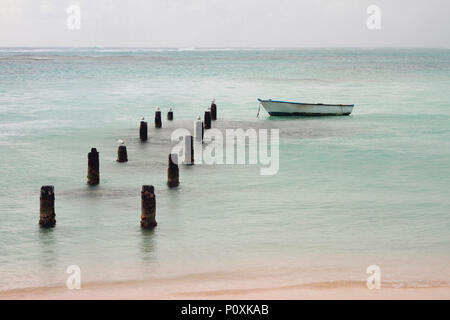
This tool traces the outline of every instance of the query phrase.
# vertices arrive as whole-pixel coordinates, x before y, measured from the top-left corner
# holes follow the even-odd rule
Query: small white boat
[[[272,99],[266,100],[258,99],[258,100],[267,112],[272,116],[337,116],[350,115],[353,109],[354,105],[332,104],[323,104],[319,103],[315,104],[309,103],[292,102],[284,101],[270,100]]]

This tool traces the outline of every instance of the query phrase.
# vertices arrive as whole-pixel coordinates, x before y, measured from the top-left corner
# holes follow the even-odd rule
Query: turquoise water
[[[104,281],[199,275],[204,277],[242,275],[261,276],[261,282],[283,284],[349,280],[366,281],[366,267],[373,264],[380,265],[384,283],[412,286],[448,285],[450,273],[450,49],[338,49],[266,50],[33,49],[0,49],[0,155],[0,290],[37,286],[65,285],[66,267],[73,264],[80,265],[84,281]],[[180,188],[168,191],[166,184],[167,157],[172,147],[169,135],[178,127],[192,128],[192,121],[204,111],[212,98],[216,98],[219,120],[212,125],[217,128],[271,128],[280,130],[280,167],[277,175],[261,177],[258,165],[224,165],[180,167]],[[257,97],[310,102],[355,103],[351,117],[297,118],[269,118],[263,110],[257,119]],[[140,189],[143,184],[154,184],[156,190],[158,227],[153,231],[140,230]],[[57,226],[50,231],[38,228],[40,186],[55,184]],[[87,154],[92,146],[100,151],[101,185],[92,189],[86,185]],[[163,130],[151,128],[156,105],[166,112],[171,105],[174,109],[175,122],[163,122]],[[138,139],[138,126],[141,115],[149,119],[149,143],[141,144]],[[115,163],[118,138],[126,141],[129,163]]]

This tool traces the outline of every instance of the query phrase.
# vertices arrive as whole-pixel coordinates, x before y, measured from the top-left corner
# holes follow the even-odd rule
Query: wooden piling
[[[191,164],[194,164],[194,145],[193,136],[190,136],[190,140],[191,152]]]
[[[194,131],[195,139],[198,143],[199,142],[203,141],[203,123],[201,120],[200,115],[194,123]]]
[[[176,154],[170,154],[169,157],[168,175],[168,179],[167,183],[170,188],[177,187],[179,184],[179,176],[178,159],[178,155]]]
[[[142,120],[141,119],[139,133],[140,139],[142,142],[147,141],[148,137],[148,129],[147,122],[146,122]]]
[[[155,112],[155,128],[161,128],[162,126],[161,112],[159,106]]]
[[[184,163],[189,165],[193,165],[194,163],[194,148],[193,137],[190,135],[188,135],[184,137]]]
[[[170,108],[167,114],[167,120],[172,121],[173,119],[173,112],[172,108]]]
[[[118,148],[118,155],[117,162],[126,162],[128,161],[127,154],[127,149],[125,145],[120,145]]]
[[[40,215],[39,226],[49,228],[54,227],[56,223],[55,217],[54,202],[55,198],[54,191],[54,186],[50,185],[42,186],[40,192]]]
[[[141,227],[147,229],[154,228],[157,224],[155,217],[156,217],[156,198],[154,192],[154,186],[150,185],[143,185],[141,193],[141,222],[140,220]]]
[[[88,153],[88,166],[87,183],[90,185],[98,185],[100,181],[99,164],[99,153],[98,153],[96,148],[92,148],[90,153]]]
[[[215,100],[213,100],[211,104],[211,118],[213,121],[217,120],[217,105],[215,104]]]
[[[204,121],[205,129],[210,129],[211,127],[211,111],[205,111],[204,116]]]

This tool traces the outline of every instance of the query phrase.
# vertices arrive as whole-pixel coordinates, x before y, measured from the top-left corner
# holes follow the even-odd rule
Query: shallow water
[[[77,264],[82,268],[83,281],[103,281],[160,277],[181,277],[199,273],[201,277],[256,276],[281,284],[365,280],[367,265],[380,265],[383,281],[400,285],[423,286],[447,283],[450,276],[450,161],[449,120],[450,116],[450,50],[438,49],[340,49],[191,51],[130,49],[0,49],[0,176],[0,290],[33,286],[65,285],[67,265]],[[280,165],[278,175],[261,176],[259,165],[208,165],[180,166],[180,188],[169,191],[166,186],[167,157],[173,145],[169,135],[178,127],[192,128],[192,120],[203,112],[213,96],[217,100],[219,120],[212,125],[217,128],[280,129]],[[311,102],[354,103],[356,108],[350,117],[299,118],[268,118],[264,110],[257,119],[257,97]],[[154,184],[156,189],[158,227],[153,231],[142,231],[139,226],[140,212],[140,189],[143,184]],[[38,228],[40,185],[55,184],[57,226],[50,231]],[[94,188],[86,186],[87,154],[92,146],[100,151],[101,185]],[[163,121],[163,129],[152,129],[153,114],[157,105],[165,112],[173,105],[175,122]],[[138,122],[143,115],[149,119],[149,143],[141,144],[138,139]],[[118,138],[126,141],[129,163],[115,163]]]

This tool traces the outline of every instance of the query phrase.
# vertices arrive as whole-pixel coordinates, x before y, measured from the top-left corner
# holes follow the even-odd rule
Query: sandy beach
[[[70,290],[64,287],[48,287],[21,289],[0,292],[0,300],[22,299],[31,300],[76,299],[92,299],[96,300],[113,299],[129,299],[134,300],[149,299],[153,300],[190,299],[210,300],[223,299],[263,299],[287,300],[308,299],[369,300],[392,299],[396,300],[425,299],[450,299],[450,287],[403,288],[383,287],[378,290],[368,290],[363,282],[339,283],[327,283],[308,285],[295,285],[276,287],[258,287],[248,288],[248,286],[216,286],[213,290],[211,284],[195,283],[170,284],[156,281],[127,281],[123,282],[88,284],[77,290]]]

